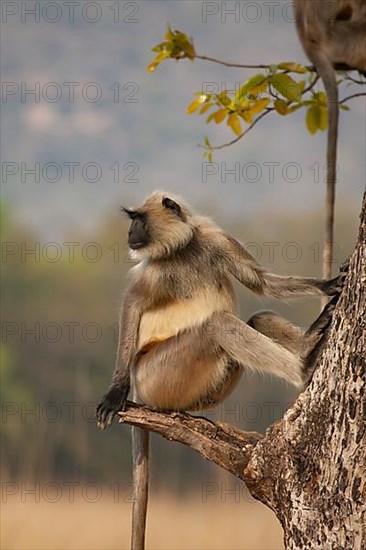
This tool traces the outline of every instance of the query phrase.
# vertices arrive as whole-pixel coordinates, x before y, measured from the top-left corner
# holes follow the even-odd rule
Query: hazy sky
[[[206,125],[204,118],[184,112],[195,93],[208,83],[215,89],[222,87],[233,89],[256,71],[231,69],[199,61],[166,62],[150,75],[145,68],[154,56],[149,48],[162,41],[168,23],[192,36],[197,52],[231,61],[245,63],[273,63],[287,60],[306,61],[295,35],[290,2],[113,1],[85,2],[29,2],[2,2],[2,9],[2,192],[8,205],[23,222],[30,224],[48,238],[60,238],[73,226],[91,231],[123,203],[137,203],[156,187],[178,192],[199,208],[210,212],[215,208],[222,220],[234,215],[240,217],[255,212],[270,225],[272,216],[280,215],[282,209],[310,211],[323,203],[325,190],[324,182],[325,134],[311,136],[306,132],[303,111],[289,117],[269,116],[238,144],[215,154],[213,166],[209,168],[203,163],[202,152],[197,146],[207,134],[215,145],[234,137],[224,126]],[[350,202],[357,217],[365,179],[365,105],[363,99],[353,100],[351,113],[341,113],[341,133],[339,163],[338,203]]]

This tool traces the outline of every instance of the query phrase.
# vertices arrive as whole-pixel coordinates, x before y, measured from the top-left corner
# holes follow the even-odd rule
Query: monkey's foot
[[[125,403],[127,396],[128,391],[117,387],[112,387],[103,397],[96,409],[96,414],[97,424],[100,429],[103,430],[111,425],[113,421],[115,414],[124,409]]]

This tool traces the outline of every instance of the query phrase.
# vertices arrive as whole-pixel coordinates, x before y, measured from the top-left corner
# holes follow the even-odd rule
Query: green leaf
[[[234,101],[239,101],[243,99],[246,99],[248,94],[254,95],[258,95],[266,90],[268,85],[267,82],[267,77],[263,74],[260,73],[253,76],[246,81],[237,91],[234,96]]]
[[[242,131],[240,121],[238,116],[235,112],[228,116],[227,124],[232,130],[238,136],[242,134]]]
[[[304,74],[308,71],[306,67],[304,65],[292,62],[283,62],[278,65],[279,69],[288,71],[300,74]]]
[[[350,111],[350,110],[349,106],[345,105],[343,105],[343,104],[339,106],[340,109],[346,111]]]
[[[308,131],[312,134],[314,134],[320,129],[321,119],[321,108],[317,104],[310,106],[306,114],[306,123]]]
[[[302,95],[301,88],[298,83],[287,74],[283,73],[278,73],[270,77],[269,76],[269,81],[278,92],[287,99],[291,101],[299,101]]]

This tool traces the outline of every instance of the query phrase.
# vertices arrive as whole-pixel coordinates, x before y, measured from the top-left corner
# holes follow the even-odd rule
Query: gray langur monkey
[[[323,255],[323,276],[327,278],[331,277],[332,259],[332,247],[334,239],[334,209],[337,163],[338,122],[339,114],[339,98],[335,70],[357,70],[365,74],[366,70],[366,0],[293,0],[297,30],[303,48],[308,57],[315,67],[324,84],[328,102],[329,123],[327,141],[327,214],[325,240]]]
[[[162,192],[153,192],[138,209],[123,209],[131,220],[128,242],[132,257],[140,262],[131,269],[131,279],[122,304],[116,365],[111,386],[96,409],[98,426],[103,429],[111,424],[115,413],[123,409],[131,384],[142,402],[149,406],[163,410],[192,411],[213,407],[230,394],[245,369],[263,371],[283,378],[300,387],[310,379],[314,363],[314,350],[321,339],[331,317],[332,303],[325,309],[318,322],[306,333],[273,313],[256,314],[247,324],[238,318],[231,276],[259,295],[283,299],[307,295],[338,295],[341,283],[340,277],[330,280],[277,275],[267,272],[240,243],[207,218],[196,215],[180,200]]]
[[[341,278],[328,281],[309,278],[279,276],[265,271],[241,244],[207,218],[194,215],[181,200],[161,192],[154,192],[138,209],[123,209],[131,220],[128,239],[131,256],[140,262],[131,271],[131,280],[122,303],[116,364],[111,386],[98,406],[96,413],[98,425],[101,429],[110,426],[116,413],[123,410],[131,385],[133,389],[133,397],[154,408],[177,411],[192,411],[213,407],[230,394],[245,369],[264,371],[282,377],[299,387],[309,380],[326,337],[334,306],[342,282]],[[282,299],[315,294],[336,295],[306,334],[274,313],[264,312],[253,316],[247,324],[238,318],[231,275],[257,294]],[[131,550],[142,550],[145,546],[149,469],[149,435],[147,431],[133,427],[134,501],[132,515],[132,529]]]

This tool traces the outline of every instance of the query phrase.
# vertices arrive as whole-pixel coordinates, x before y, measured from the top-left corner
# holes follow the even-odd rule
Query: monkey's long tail
[[[328,108],[328,121],[327,148],[327,165],[326,218],[325,237],[323,253],[323,278],[330,279],[332,275],[333,249],[334,235],[334,221],[335,195],[337,175],[337,155],[338,133],[339,109],[339,97],[335,71],[330,61],[324,58],[324,54],[320,54],[315,64],[318,70],[320,76],[323,81],[327,96]]]
[[[145,550],[145,539],[148,499],[149,469],[149,431],[134,427],[132,429],[132,440],[133,472],[134,496],[133,504],[132,517],[131,550]],[[136,401],[136,394],[134,393],[133,401]]]

